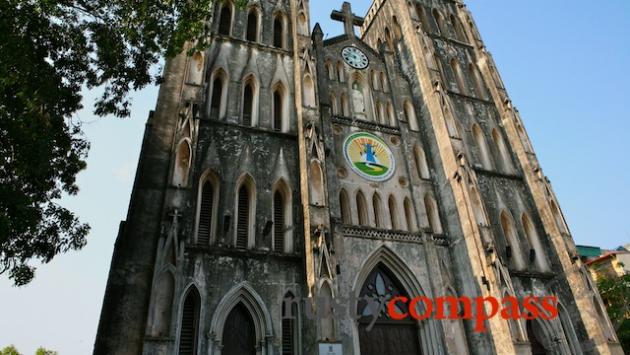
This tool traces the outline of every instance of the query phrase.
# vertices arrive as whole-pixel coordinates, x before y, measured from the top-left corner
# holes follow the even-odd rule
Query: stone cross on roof
[[[364,22],[364,18],[357,16],[353,14],[351,8],[351,4],[345,1],[342,6],[342,11],[333,10],[331,14],[331,19],[344,22],[344,28],[346,35],[354,37],[354,26],[361,26]]]

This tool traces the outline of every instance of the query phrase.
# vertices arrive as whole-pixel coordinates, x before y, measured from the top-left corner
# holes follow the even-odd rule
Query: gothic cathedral
[[[210,46],[204,51],[167,60],[155,110],[149,114],[127,219],[120,223],[93,354],[266,355],[558,354],[623,354],[601,300],[579,259],[558,202],[532,148],[518,110],[512,105],[490,54],[486,50],[469,11],[460,0],[374,0],[365,18],[354,15],[348,2],[330,15],[344,24],[345,34],[325,40],[319,24],[310,25],[308,0],[256,0],[239,7],[227,0],[217,0],[209,25]],[[438,296],[497,297],[557,296],[558,318],[507,320],[497,316],[486,321],[487,332],[473,331],[473,321],[438,319],[394,321],[382,310],[363,307],[344,313],[328,306],[339,300],[365,296],[390,297]]]

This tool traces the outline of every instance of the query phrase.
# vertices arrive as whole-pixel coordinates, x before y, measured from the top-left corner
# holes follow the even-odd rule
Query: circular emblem
[[[354,68],[359,69],[364,69],[368,67],[369,61],[366,55],[359,49],[355,47],[348,46],[343,48],[341,53],[343,58],[347,64]]]
[[[395,170],[395,160],[392,152],[385,142],[379,137],[373,134],[365,132],[357,132],[348,136],[345,140],[343,145],[344,155],[347,162],[355,173],[364,178],[371,181],[384,181],[390,178],[393,174]]]

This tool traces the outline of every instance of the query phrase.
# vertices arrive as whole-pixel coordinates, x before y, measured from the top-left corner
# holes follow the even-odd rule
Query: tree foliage
[[[192,51],[206,46],[207,21],[211,16],[213,0],[5,0],[0,3],[0,145],[0,275],[6,272],[16,285],[28,284],[34,275],[33,259],[46,263],[59,253],[83,248],[89,227],[79,221],[75,214],[57,203],[61,196],[77,194],[76,176],[85,166],[89,144],[82,133],[80,123],[75,116],[82,107],[81,91],[100,87],[103,93],[95,103],[94,113],[101,116],[110,115],[126,118],[130,113],[129,93],[159,81],[159,63],[162,57],[176,55],[193,43]]]
[[[1,350],[0,351],[0,355],[21,355],[16,348],[12,345],[8,346],[7,346]]]
[[[36,351],[35,355],[58,355],[58,352],[51,350],[46,349],[42,347],[39,347]]]
[[[601,277],[597,284],[600,294],[606,305],[608,315],[617,330],[617,335],[626,353],[630,353],[630,273],[619,277]]]

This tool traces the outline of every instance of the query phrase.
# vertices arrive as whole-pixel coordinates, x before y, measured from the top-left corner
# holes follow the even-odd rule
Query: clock
[[[369,61],[366,55],[359,49],[355,47],[348,46],[348,47],[343,48],[341,54],[345,62],[352,67],[358,69],[364,69],[368,67]]]

